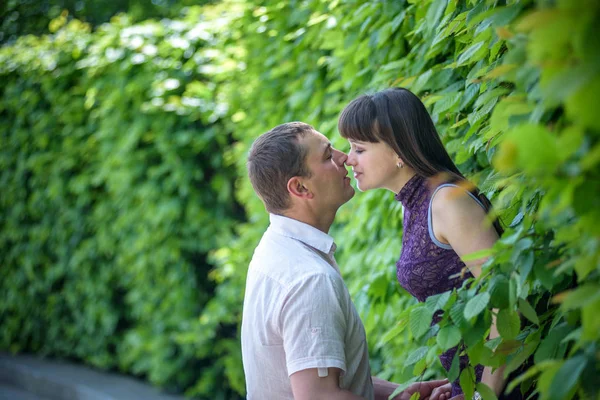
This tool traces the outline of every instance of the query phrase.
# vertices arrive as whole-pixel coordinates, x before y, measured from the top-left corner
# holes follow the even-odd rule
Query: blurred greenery
[[[600,390],[600,327],[596,313],[600,306],[599,203],[600,126],[595,116],[600,90],[600,45],[594,30],[600,23],[600,5],[594,0],[439,0],[333,1],[225,0],[197,7],[148,8],[140,15],[134,6],[104,24],[112,12],[123,11],[115,2],[113,10],[79,15],[55,10],[44,36],[22,36],[0,48],[0,180],[4,192],[0,198],[0,291],[0,348],[75,358],[96,366],[147,377],[154,384],[201,398],[228,399],[245,393],[238,334],[246,267],[269,218],[246,180],[245,156],[251,142],[260,134],[285,121],[300,120],[313,124],[343,150],[349,148],[336,132],[338,112],[357,94],[401,85],[417,93],[427,105],[446,146],[462,171],[489,196],[507,228],[478,280],[467,282],[463,288],[417,303],[396,283],[394,263],[401,248],[401,208],[390,193],[362,192],[340,210],[332,234],[339,246],[338,261],[366,327],[374,374],[398,382],[442,376],[459,378],[459,369],[443,372],[436,355],[457,342],[463,344],[472,361],[495,367],[506,364],[510,390],[536,389],[542,399],[597,398]],[[3,33],[45,33],[45,23],[15,26],[3,19]],[[493,399],[486,387],[473,384],[468,368],[460,376],[463,387]],[[496,312],[501,338],[486,341],[492,314]],[[442,321],[430,328],[429,318],[438,309],[446,310]],[[27,2],[8,2],[15,8]]]
[[[47,32],[50,21],[64,13],[95,26],[108,22],[117,13],[126,13],[132,21],[141,21],[152,18],[172,18],[177,17],[182,9],[187,6],[207,4],[215,1],[209,0],[194,1],[190,0],[114,0],[109,1],[95,0],[6,0],[0,3],[0,44],[7,42],[13,42],[20,36],[27,34],[39,35]]]

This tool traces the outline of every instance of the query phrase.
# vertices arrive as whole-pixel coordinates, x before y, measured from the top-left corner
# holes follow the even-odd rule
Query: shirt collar
[[[326,254],[332,255],[336,249],[336,245],[333,238],[329,235],[312,226],[294,219],[286,217],[280,215],[270,214],[270,229],[281,235],[298,240]]]

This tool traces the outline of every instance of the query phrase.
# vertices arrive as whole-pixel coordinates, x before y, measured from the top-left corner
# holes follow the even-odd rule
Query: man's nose
[[[338,164],[341,166],[343,166],[346,162],[348,158],[348,157],[345,153],[336,149],[335,151],[338,153],[337,158]]]
[[[354,166],[355,164],[353,154],[351,151],[346,157],[345,164],[349,166]]]

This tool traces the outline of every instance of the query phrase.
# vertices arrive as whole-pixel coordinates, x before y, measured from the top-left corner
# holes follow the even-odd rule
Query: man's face
[[[311,173],[311,177],[305,180],[307,186],[313,193],[318,208],[324,211],[336,211],[342,205],[352,198],[354,194],[354,189],[350,184],[350,179],[347,171],[344,165],[347,157],[344,153],[332,147],[330,141],[323,135],[316,130],[302,137],[299,143],[309,150],[306,159],[306,165]]]

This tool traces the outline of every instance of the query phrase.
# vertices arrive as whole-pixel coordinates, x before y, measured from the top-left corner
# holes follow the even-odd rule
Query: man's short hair
[[[256,193],[263,201],[268,212],[278,214],[288,209],[290,200],[287,185],[289,179],[295,176],[310,177],[310,171],[306,165],[306,157],[309,150],[299,143],[300,139],[315,128],[303,122],[290,122],[278,126],[263,134],[256,139],[250,150],[247,163],[248,172],[251,183]]]

